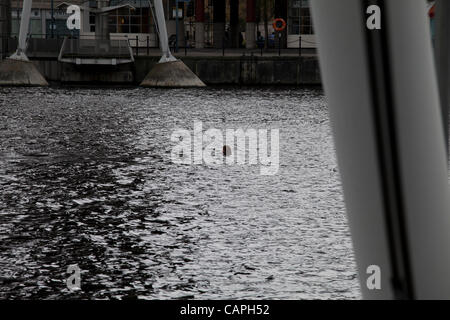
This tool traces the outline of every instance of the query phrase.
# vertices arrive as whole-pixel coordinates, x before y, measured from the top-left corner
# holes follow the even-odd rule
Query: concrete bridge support
[[[10,57],[0,63],[0,85],[9,86],[47,86],[48,84],[44,77],[40,73],[34,65],[34,64],[29,61],[25,53],[27,46],[27,38],[31,12],[32,0],[24,0],[20,25],[19,38],[17,51]]]
[[[159,32],[160,45],[162,53],[162,56],[160,60],[147,75],[141,83],[141,86],[148,87],[202,87],[206,85],[180,60],[173,57],[170,51],[168,40],[167,29],[164,14],[162,0],[154,0],[155,13]]]

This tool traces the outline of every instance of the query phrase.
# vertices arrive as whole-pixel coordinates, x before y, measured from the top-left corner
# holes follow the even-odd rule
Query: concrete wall
[[[287,57],[266,57],[249,56],[245,57],[182,57],[181,59],[206,85],[321,85],[319,64],[317,58],[313,57],[309,58]],[[136,70],[135,77],[137,82],[141,82],[150,69],[160,58],[140,57],[136,57]]]
[[[59,63],[56,59],[49,59],[45,60],[32,60],[34,64],[35,64],[37,68],[46,79],[47,81],[58,82],[61,80],[61,69]]]
[[[200,79],[208,85],[321,85],[318,60],[314,57],[303,58],[293,57],[248,57],[183,57],[182,59],[191,70],[198,75]],[[123,65],[115,67],[109,66],[98,67],[90,66],[77,66],[72,64],[60,63],[54,59],[34,59],[33,61],[44,75],[48,81],[73,82],[81,82],[85,83],[94,82],[139,84],[149,71],[158,61],[160,57],[135,57],[135,64]]]
[[[47,81],[53,82],[74,83],[90,83],[131,84],[135,83],[134,78],[133,65],[105,66],[87,66],[89,65],[78,66],[74,64],[58,62],[56,59],[44,59],[38,60],[32,59],[33,63],[37,66],[38,70],[43,74]]]

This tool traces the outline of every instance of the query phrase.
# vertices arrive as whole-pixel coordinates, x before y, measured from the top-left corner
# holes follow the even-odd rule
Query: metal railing
[[[160,56],[158,42],[149,35],[145,36],[140,35],[135,37],[125,36],[118,38],[116,35],[109,50],[113,50],[109,55],[106,51],[107,46],[103,42],[107,40],[97,39],[92,35],[69,35],[55,34],[54,38],[50,38],[49,35],[41,34],[29,34],[27,53],[30,57],[57,57],[65,37],[69,40],[78,40],[82,42],[69,41],[67,45],[72,45],[73,50],[78,50],[77,54],[86,55],[99,53],[106,56],[128,54],[124,52],[125,48],[131,48],[134,56]],[[171,50],[178,56],[263,56],[274,56],[278,55],[299,56],[311,54],[315,54],[316,50],[312,48],[302,48],[301,43],[305,43],[306,40],[298,38],[299,48],[287,48],[281,47],[277,40],[270,48],[265,48],[260,45],[256,48],[252,49],[240,48],[231,48],[224,39],[220,48],[215,48],[209,45],[201,49],[195,48],[193,41],[186,40],[186,45],[180,46],[178,52],[176,52],[174,43],[171,43]],[[0,56],[4,58],[14,52],[17,46],[17,40],[14,36],[6,39],[0,36],[4,44],[0,48]],[[87,44],[80,47],[81,42]],[[123,41],[116,44],[114,41]],[[100,44],[95,46],[96,41]]]
[[[61,49],[61,57],[93,58],[130,58],[130,48],[127,40],[113,40],[91,39],[72,39],[66,38]]]

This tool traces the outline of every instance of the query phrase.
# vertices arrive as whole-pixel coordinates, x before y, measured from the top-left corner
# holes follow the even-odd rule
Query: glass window
[[[95,14],[91,12],[89,15],[89,23],[91,24],[95,24]]]
[[[130,32],[133,33],[140,33],[140,25],[130,25]]]
[[[148,24],[143,24],[141,27],[141,33],[150,33],[150,29]]]
[[[117,32],[120,33],[129,33],[130,31],[129,32],[130,28],[129,30],[129,24],[121,24],[119,23],[117,28]]]
[[[130,16],[130,22],[131,24],[140,25],[141,21],[141,20],[140,16]]]
[[[95,32],[95,14],[91,12],[89,14],[89,24],[90,32]]]
[[[108,24],[110,33],[149,33],[153,26],[153,20],[151,17],[151,12],[146,1],[143,0],[134,2],[136,5],[136,9],[125,8],[121,8],[109,13],[108,18]],[[95,28],[95,15],[91,13],[90,20],[91,28]],[[119,3],[124,4],[119,1],[111,1],[111,6]],[[128,0],[128,2],[133,6],[133,1]],[[139,6],[140,3],[142,7]]]
[[[309,2],[308,0],[289,0],[288,21],[288,30],[289,34],[312,34],[313,32],[311,17]]]
[[[117,25],[115,24],[109,24],[108,28],[110,33],[117,33]]]

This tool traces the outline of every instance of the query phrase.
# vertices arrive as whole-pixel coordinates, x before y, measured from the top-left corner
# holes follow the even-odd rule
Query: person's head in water
[[[224,145],[223,148],[222,153],[223,151],[223,154],[225,157],[230,156],[232,152],[231,153],[231,149],[230,146],[226,145]]]

